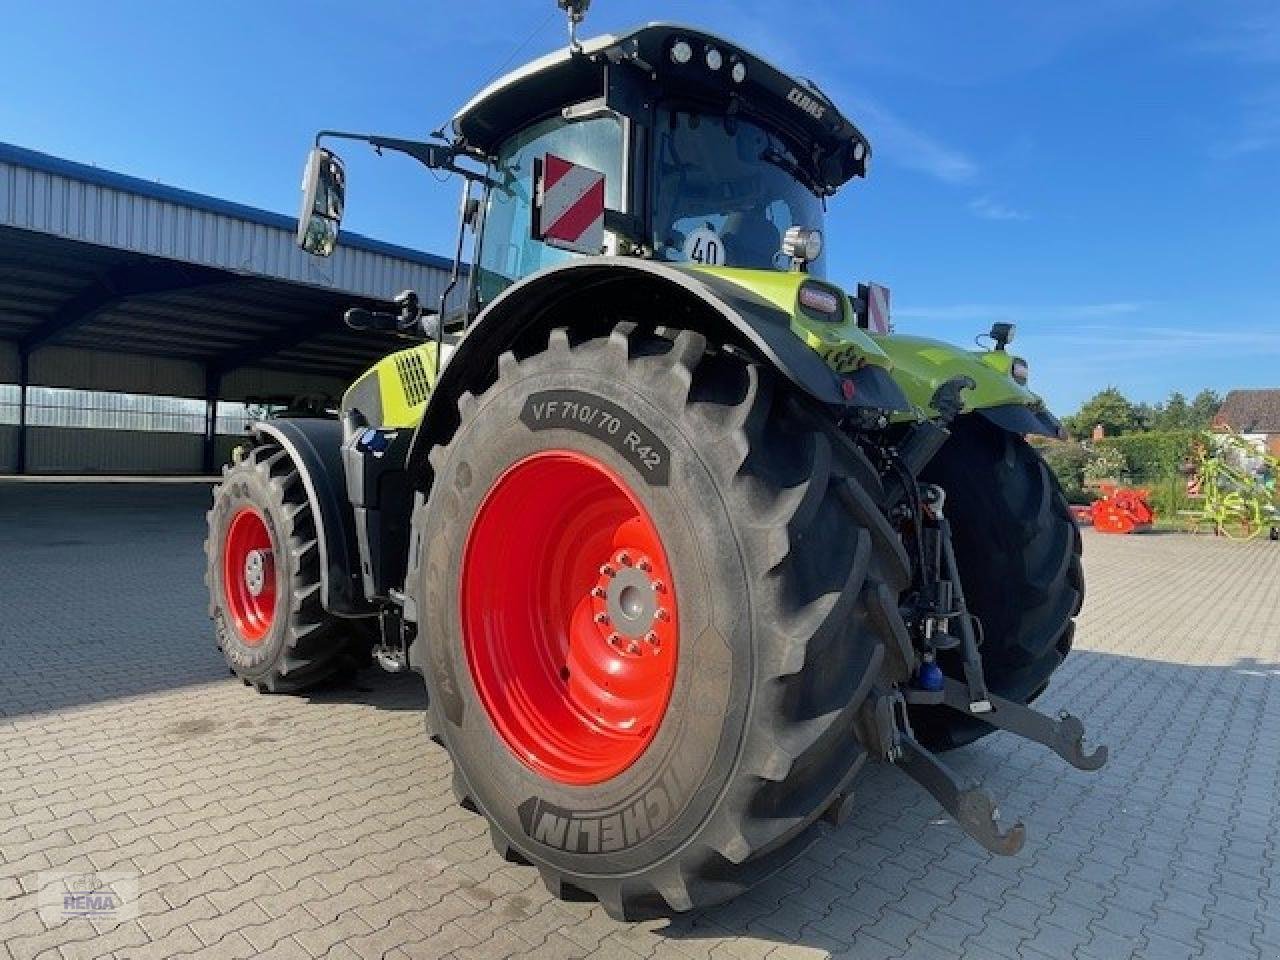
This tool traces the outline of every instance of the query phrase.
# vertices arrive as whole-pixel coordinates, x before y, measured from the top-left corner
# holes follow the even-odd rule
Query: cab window
[[[476,293],[481,306],[515,281],[541,269],[580,255],[548,245],[532,237],[532,207],[534,191],[534,160],[550,153],[573,163],[594,169],[605,175],[605,202],[608,209],[622,209],[622,129],[617,117],[603,116],[569,122],[557,117],[531,127],[509,139],[500,151],[491,174],[496,184],[490,188],[477,264]]]
[[[659,109],[653,149],[653,249],[661,260],[758,269],[787,269],[790,260],[781,251],[783,235],[791,226],[822,228],[823,202],[800,176],[801,165],[781,139],[767,128],[738,117],[731,122],[727,118],[663,105]],[[809,267],[814,276],[824,276],[825,262],[821,257]]]

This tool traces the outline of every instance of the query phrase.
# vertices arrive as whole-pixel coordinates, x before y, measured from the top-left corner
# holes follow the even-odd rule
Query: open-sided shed
[[[9,384],[9,416],[0,417],[0,472],[113,472],[188,473],[215,469],[219,456],[217,403],[271,394],[338,394],[354,375],[397,345],[391,336],[347,330],[340,317],[347,307],[384,301],[406,287],[416,289],[426,304],[437,299],[449,280],[450,260],[345,232],[333,257],[321,262],[294,246],[295,219],[0,143],[0,384]],[[202,400],[203,430],[96,430],[33,415],[32,388],[62,388]]]

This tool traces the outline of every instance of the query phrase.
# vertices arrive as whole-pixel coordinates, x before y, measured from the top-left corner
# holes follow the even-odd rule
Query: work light
[[[785,231],[782,244],[783,253],[795,260],[806,262],[811,262],[821,255],[823,239],[820,230],[797,225],[790,227]]]

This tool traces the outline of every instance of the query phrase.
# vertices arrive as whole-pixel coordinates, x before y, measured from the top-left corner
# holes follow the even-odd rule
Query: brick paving
[[[260,697],[230,678],[213,646],[202,586],[203,486],[0,485],[0,960],[176,957],[351,958],[820,958],[1210,958],[1280,958],[1280,545],[1231,543],[1186,535],[1086,536],[1088,598],[1073,655],[1042,702],[1049,709],[1071,708],[1111,750],[1111,763],[1097,775],[1076,772],[1042,749],[1001,733],[950,756],[959,771],[987,782],[1007,814],[1024,818],[1030,838],[1019,857],[995,859],[964,838],[930,799],[894,770],[878,767],[862,777],[854,816],[777,877],[733,904],[669,922],[617,925],[596,906],[551,901],[533,869],[507,864],[491,852],[484,822],[453,804],[448,757],[423,737],[421,681],[367,672],[353,685],[308,697]],[[76,919],[46,926],[37,908],[37,875],[49,870],[137,872],[137,920]]]

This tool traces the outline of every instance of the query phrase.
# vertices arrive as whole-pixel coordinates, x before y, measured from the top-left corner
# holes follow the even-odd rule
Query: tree
[[[1065,419],[1065,423],[1071,434],[1079,438],[1088,438],[1096,425],[1101,425],[1108,436],[1116,436],[1139,428],[1139,418],[1133,406],[1117,387],[1109,386],[1086,401],[1078,413]]]
[[[1203,389],[1197,393],[1191,403],[1190,412],[1190,421],[1187,426],[1191,429],[1205,430],[1209,428],[1222,403],[1222,398],[1214,391],[1210,389]]]
[[[1153,429],[1164,431],[1188,429],[1192,427],[1191,419],[1192,415],[1191,409],[1184,394],[1178,391],[1173,391],[1165,403],[1157,406],[1156,413],[1153,422]]]
[[[1139,402],[1132,405],[1137,429],[1144,431],[1160,428],[1157,425],[1160,417],[1162,408],[1160,404],[1153,405],[1145,402]]]

